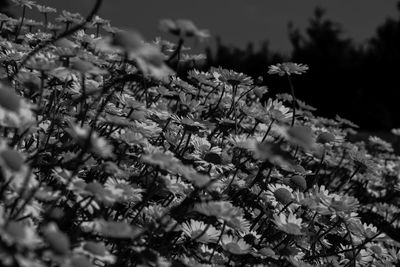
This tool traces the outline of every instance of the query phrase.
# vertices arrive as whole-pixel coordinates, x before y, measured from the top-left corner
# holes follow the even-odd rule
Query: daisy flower
[[[376,136],[370,136],[368,139],[369,142],[372,147],[380,151],[385,152],[392,152],[394,151],[392,146],[393,145],[386,141]]]
[[[108,250],[103,242],[86,241],[82,243],[81,243],[79,247],[75,248],[74,251],[75,252],[83,254],[87,256],[91,259],[97,260],[102,262],[111,264],[115,263],[116,259],[116,257],[111,254]]]
[[[27,0],[11,0],[15,5],[20,6],[27,7],[31,9],[33,8],[31,7],[36,5],[35,1]]]
[[[391,132],[393,135],[400,136],[400,128],[395,128],[391,130]]]
[[[274,221],[278,229],[288,234],[295,235],[302,235],[303,233],[301,232],[302,228],[301,223],[302,225],[302,219],[297,217],[291,212],[288,213],[290,214],[286,215],[284,213],[280,213],[279,215],[274,214]]]
[[[389,257],[389,255],[388,250],[384,247],[382,243],[374,242],[370,243],[369,242],[366,246],[366,249],[373,255],[377,258],[380,259],[385,259]]]
[[[233,237],[229,235],[223,235],[221,239],[221,244],[222,248],[232,254],[237,255],[243,255],[249,253],[251,249],[251,245],[247,244],[243,239],[237,237]]]
[[[351,196],[343,195],[332,194],[330,198],[325,198],[321,200],[321,205],[326,206],[330,212],[332,214],[335,216],[344,217],[348,218],[348,216],[352,217],[356,214],[352,214],[357,211],[359,207],[359,203],[357,199]]]
[[[42,241],[37,234],[33,226],[30,226],[22,222],[10,221],[5,227],[0,230],[0,233],[7,243],[17,244],[25,247],[34,248],[43,242]]]
[[[266,192],[266,196],[267,200],[271,202],[274,207],[278,206],[279,205],[286,205],[292,201],[293,201],[294,197],[292,193],[294,191],[289,186],[281,184],[269,184],[268,187],[268,191]]]
[[[236,71],[224,69],[220,67],[221,68],[214,68],[210,71],[218,74],[218,80],[228,84],[232,86],[236,86],[240,85],[245,86],[250,86],[254,83],[253,82],[252,78],[242,73],[234,72]]]
[[[206,225],[204,222],[191,219],[190,222],[187,222],[181,225],[181,226],[183,233],[191,239],[197,240],[198,242],[205,243],[213,243],[217,241],[219,237],[220,233],[221,232],[211,225]]]
[[[55,13],[58,11],[54,8],[42,5],[36,5],[36,7],[40,13]]]
[[[300,75],[306,72],[309,68],[308,65],[289,62],[284,62],[286,63],[277,63],[279,64],[269,66],[268,74],[277,74],[281,76],[295,74]]]
[[[285,122],[289,122],[292,118],[292,112],[290,112],[290,108],[287,107],[283,105],[283,103],[278,100],[277,99],[273,100],[269,98],[267,103],[264,109],[263,109],[271,119],[284,123]],[[265,117],[265,113],[257,117],[262,120],[262,117]]]

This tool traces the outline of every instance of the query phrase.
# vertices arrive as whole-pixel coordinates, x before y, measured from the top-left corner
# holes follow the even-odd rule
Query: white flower
[[[220,233],[216,228],[211,225],[205,225],[204,222],[191,219],[190,222],[185,223],[181,226],[184,233],[186,235],[192,239],[194,239],[198,241],[198,242],[205,243],[215,242],[218,240]]]
[[[269,66],[268,74],[278,74],[281,76],[295,74],[300,75],[304,73],[309,69],[307,65],[289,62],[284,62],[286,63],[277,63],[279,64]]]
[[[288,234],[295,235],[302,235],[301,228],[302,219],[300,218],[296,218],[295,214],[291,213],[290,211],[288,216],[283,213],[279,214],[279,216],[274,214],[274,221],[279,230],[283,231]]]
[[[251,247],[252,246],[248,244],[242,239],[241,239],[227,235],[224,235],[221,239],[221,244],[224,250],[236,255],[241,255],[246,254],[250,251]]]

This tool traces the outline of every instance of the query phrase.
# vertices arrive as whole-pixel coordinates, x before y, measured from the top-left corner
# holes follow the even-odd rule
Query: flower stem
[[[276,120],[272,119],[264,136],[261,142],[261,143],[264,142],[269,133],[271,129],[273,124],[275,121]]]
[[[292,117],[291,126],[294,126],[296,113],[296,102],[297,102],[294,91],[294,87],[292,83],[292,81],[290,77],[290,75],[285,75],[287,76],[290,88],[292,97],[292,105],[293,113]]]
[[[225,230],[226,224],[226,223],[225,221],[222,227],[221,233],[216,243],[216,245],[218,245],[220,241]],[[212,252],[209,258],[208,262],[211,263],[213,257],[216,249],[216,247],[214,247]]]
[[[15,41],[19,40],[18,39],[18,37],[23,26],[24,19],[25,19],[26,10],[26,6],[24,5],[23,7],[21,21],[17,29],[15,37]]]

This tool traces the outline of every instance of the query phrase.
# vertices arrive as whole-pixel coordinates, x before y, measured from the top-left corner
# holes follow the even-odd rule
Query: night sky
[[[110,20],[114,26],[137,29],[148,39],[153,39],[160,34],[158,30],[158,21],[163,18],[187,18],[193,20],[199,28],[209,29],[213,36],[221,35],[223,43],[243,47],[249,42],[260,43],[268,38],[272,49],[283,52],[288,52],[291,48],[288,38],[287,29],[287,23],[291,21],[303,30],[313,13],[314,8],[318,5],[327,9],[327,17],[342,24],[346,38],[350,37],[359,43],[372,36],[377,26],[383,22],[385,18],[389,16],[394,17],[398,16],[396,8],[397,0],[309,0],[305,1],[293,0],[277,0],[273,1],[263,0],[205,0],[199,1],[177,0],[148,0],[144,1],[122,0],[104,0],[100,16]],[[73,12],[78,12],[83,15],[87,14],[95,1],[91,0],[38,0],[37,3],[54,7],[60,11],[64,9]]]

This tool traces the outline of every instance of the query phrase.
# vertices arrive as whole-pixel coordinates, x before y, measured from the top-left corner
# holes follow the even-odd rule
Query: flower
[[[395,128],[391,130],[391,132],[393,135],[400,136],[400,128]]]
[[[279,74],[280,76],[284,76],[285,74],[289,76],[292,74],[295,74],[300,75],[304,73],[309,69],[307,65],[303,64],[299,64],[290,62],[285,62],[287,63],[277,63],[279,64],[269,66],[268,74]]]
[[[386,141],[376,136],[370,136],[368,139],[369,142],[371,146],[379,151],[386,152],[393,152],[394,150],[392,146],[393,145]]]
[[[357,214],[354,213],[358,210],[359,204],[359,203],[357,199],[351,196],[343,195],[332,194],[331,197],[327,198],[321,199],[321,205],[326,206],[331,213],[335,216],[338,215],[339,217],[346,218],[353,217]]]
[[[254,83],[253,82],[252,78],[242,73],[234,72],[236,71],[224,69],[220,67],[221,68],[212,68],[209,72],[213,73],[214,77],[218,77],[217,79],[220,81],[224,82],[232,86],[236,86],[240,85],[245,86],[250,86]]]
[[[61,16],[60,14],[58,18],[56,18],[56,21],[60,22],[69,23],[74,23],[79,24],[83,22],[84,20],[84,18],[78,13],[73,13],[63,10]]]
[[[229,235],[223,235],[221,239],[221,244],[223,249],[235,255],[243,255],[249,253],[251,248],[251,245],[247,244],[242,238],[234,237],[233,237]]]
[[[116,262],[116,257],[111,254],[103,242],[86,241],[82,243],[81,243],[79,247],[75,248],[74,251],[85,255],[92,259],[112,264]]]
[[[279,215],[274,214],[274,222],[279,230],[280,230],[288,234],[295,235],[302,235],[303,233],[301,232],[302,228],[301,223],[302,225],[302,220],[301,218],[297,218],[296,215],[291,212],[288,213],[290,214],[286,215],[284,213],[280,213]]]
[[[213,243],[217,241],[221,232],[211,225],[205,225],[204,222],[191,219],[190,222],[187,222],[182,225],[181,226],[183,233],[190,238],[202,243]]]
[[[164,19],[162,20],[161,20],[159,25],[160,29],[164,31],[180,37],[195,37],[201,40],[210,36],[207,30],[202,30],[198,29],[194,23],[192,21],[184,19],[173,20],[169,19]]]
[[[66,255],[69,253],[70,249],[70,241],[67,235],[61,232],[58,227],[55,223],[50,223],[44,227],[43,230],[43,237],[54,253],[58,255]]]
[[[293,199],[292,191],[293,193],[293,191],[289,186],[281,184],[269,184],[268,186],[268,190],[266,194],[266,196],[267,200],[271,201],[273,206],[277,206],[278,204],[285,205],[289,204]]]
[[[36,6],[35,1],[27,0],[11,0],[14,4],[20,6],[24,7],[28,7],[28,8],[32,9],[32,6]]]
[[[260,120],[265,122],[266,118],[270,117],[272,119],[283,123],[291,121],[293,115],[289,108],[283,105],[283,103],[276,99],[277,100],[271,100],[273,99],[269,98],[265,107],[263,107],[263,113],[260,113],[256,118]]]
[[[93,152],[95,154],[104,158],[113,157],[113,147],[107,142],[105,138],[99,137],[97,133],[93,131],[91,131],[87,128],[81,127],[70,122],[70,127],[67,131],[77,142],[81,147],[85,148],[89,151]],[[90,141],[88,139],[90,133]]]
[[[97,25],[105,25],[110,23],[110,21],[99,17],[99,16],[96,15],[92,20],[92,24]]]
[[[209,201],[211,202],[196,204],[193,210],[208,216],[214,216],[217,218],[226,222],[228,226],[241,231],[246,231],[250,226],[249,222],[243,218],[242,210],[234,206],[230,202],[224,201]]]
[[[335,119],[341,124],[348,126],[352,128],[358,128],[360,127],[349,120],[342,118],[338,115],[336,115]]]
[[[37,8],[40,13],[55,13],[58,11],[54,8],[42,5],[36,5]]]
[[[36,232],[34,226],[21,222],[11,221],[6,225],[5,225],[3,229],[0,229],[0,234],[7,242],[11,243],[15,243],[19,245],[31,248],[34,248],[42,242]]]

